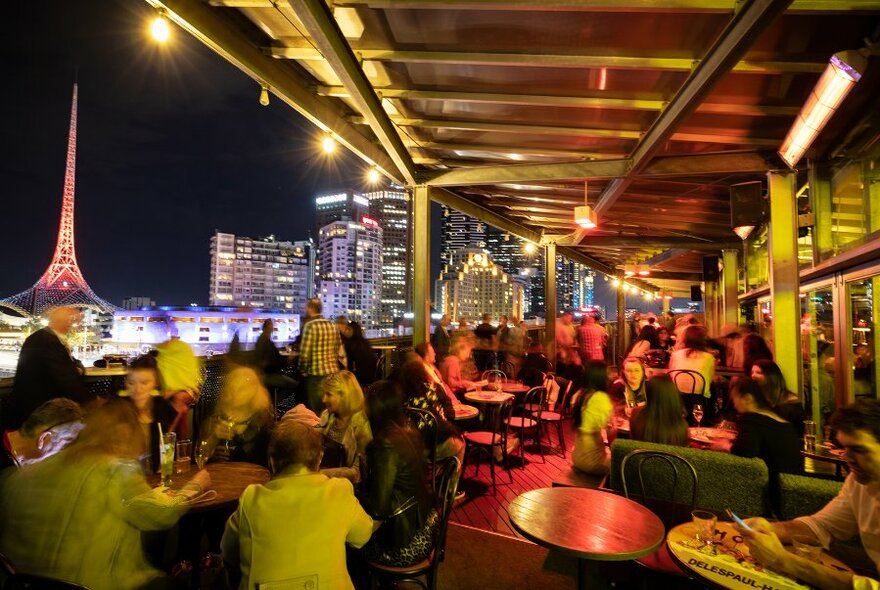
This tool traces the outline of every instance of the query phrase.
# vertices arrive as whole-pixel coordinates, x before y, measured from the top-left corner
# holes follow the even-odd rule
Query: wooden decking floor
[[[517,496],[529,490],[551,486],[552,482],[569,469],[574,436],[569,418],[562,426],[566,441],[566,457],[562,457],[558,447],[556,428],[550,427],[550,442],[544,436],[544,463],[536,445],[528,441],[525,450],[525,466],[520,469],[519,448],[510,459],[512,483],[503,465],[495,464],[496,492],[492,490],[489,465],[484,458],[477,464],[469,460],[460,485],[468,497],[455,506],[451,515],[451,521],[509,536],[520,537],[510,523],[507,507]],[[481,453],[473,453],[472,458],[480,457]],[[477,465],[480,471],[476,475]]]

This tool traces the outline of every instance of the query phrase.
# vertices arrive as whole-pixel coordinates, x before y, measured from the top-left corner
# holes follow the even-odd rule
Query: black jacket
[[[395,427],[389,432],[378,435],[367,448],[368,486],[367,510],[374,519],[386,521],[374,536],[381,547],[392,551],[408,546],[415,534],[422,528],[430,512],[432,503],[425,479],[425,467],[422,441],[418,433],[412,428]]]
[[[88,390],[76,363],[65,346],[50,328],[43,328],[30,335],[23,344],[18,361],[12,392],[4,402],[0,419],[3,430],[17,430],[36,408],[48,400],[60,397],[68,398],[82,405],[93,400],[97,397]]]

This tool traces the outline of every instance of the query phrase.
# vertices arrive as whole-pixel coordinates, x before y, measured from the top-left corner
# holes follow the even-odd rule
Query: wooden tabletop
[[[514,528],[528,539],[540,545],[583,559],[602,561],[618,561],[635,559],[653,553],[664,542],[665,530],[659,518],[648,509],[635,502],[614,494],[591,489],[568,487],[556,487],[531,490],[517,497],[507,509]]]
[[[205,510],[235,503],[248,485],[266,483],[270,477],[269,471],[260,465],[244,462],[218,462],[206,464],[206,469],[211,477],[211,488],[217,495],[192,504],[192,510]],[[178,489],[193,477],[198,470],[195,465],[191,463],[189,471],[179,474],[175,474],[172,478],[172,488]],[[157,473],[147,477],[150,485],[158,485],[160,479]]]
[[[111,367],[85,367],[85,375],[88,377],[121,376],[126,375],[126,368],[121,366],[115,366]]]
[[[502,391],[509,393],[523,393],[527,392],[532,388],[529,386],[521,383],[513,382],[509,382],[502,384]]]
[[[711,546],[695,539],[695,531],[693,523],[685,523],[670,529],[667,539],[667,545],[670,553],[680,567],[715,586],[732,589],[750,589],[762,587],[780,589],[806,589],[806,586],[793,579],[766,569],[761,566],[752,558],[748,547],[730,522],[717,522],[715,540]],[[819,561],[822,565],[840,571],[851,571],[847,566],[823,552]]]
[[[510,393],[491,391],[476,391],[472,392],[466,392],[464,395],[465,399],[472,402],[484,404],[501,404],[512,397]]]
[[[817,445],[813,451],[803,450],[801,452],[803,456],[816,460],[837,464],[846,465],[847,461],[843,456],[843,449],[829,448],[823,446]]]
[[[479,411],[476,407],[468,405],[463,404],[459,404],[454,407],[455,413],[453,420],[465,420],[473,418],[479,415]]]

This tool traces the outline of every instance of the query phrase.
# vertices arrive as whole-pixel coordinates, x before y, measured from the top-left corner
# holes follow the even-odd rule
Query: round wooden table
[[[205,468],[211,477],[211,489],[217,495],[210,495],[203,500],[192,503],[190,511],[202,512],[236,503],[244,490],[248,485],[266,483],[270,477],[269,470],[257,464],[242,462],[218,462],[207,464]],[[179,489],[194,476],[198,469],[196,465],[192,464],[186,472],[172,476],[172,488]],[[159,484],[160,478],[158,474],[153,474],[148,477],[149,483],[154,486]]]
[[[587,561],[620,561],[637,559],[656,551],[664,541],[665,529],[660,519],[648,509],[635,502],[618,495],[591,489],[568,487],[557,487],[531,490],[517,497],[507,508],[511,523],[524,537],[540,545],[578,558],[578,588],[586,588],[588,583]]]
[[[502,391],[507,393],[516,394],[522,394],[527,392],[532,388],[527,385],[521,383],[515,382],[508,382],[503,384],[502,385]]]
[[[464,393],[465,399],[474,403],[499,405],[512,398],[512,395],[504,392],[490,391],[473,391]]]
[[[800,590],[809,587],[789,577],[763,568],[751,556],[748,547],[732,524],[728,522],[717,522],[714,544],[708,545],[695,539],[695,529],[693,523],[684,523],[673,528],[668,532],[667,541],[670,555],[684,570],[715,586],[735,590],[743,589],[766,588]],[[823,565],[841,571],[851,571],[847,566],[823,552],[819,561]]]
[[[455,414],[453,419],[457,421],[462,420],[466,420],[477,417],[479,415],[479,411],[476,407],[463,404],[454,406]]]
[[[804,457],[812,459],[814,461],[819,461],[829,463],[835,466],[835,475],[839,480],[845,477],[843,470],[848,468],[846,459],[843,456],[843,449],[838,449],[830,448],[820,445],[816,445],[814,449],[810,451],[802,449],[801,453]]]

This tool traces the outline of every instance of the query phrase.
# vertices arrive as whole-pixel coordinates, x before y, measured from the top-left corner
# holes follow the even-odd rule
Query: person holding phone
[[[788,521],[771,523],[762,518],[749,519],[744,522],[754,530],[738,527],[754,557],[763,565],[824,590],[851,588],[880,588],[877,579],[831,569],[788,552],[782,545],[791,543],[793,537],[799,535],[817,539],[826,549],[832,540],[841,541],[848,540],[858,535],[867,554],[874,563],[875,569],[880,571],[880,400],[860,400],[855,403],[840,409],[833,415],[830,424],[843,448],[850,472],[841,490],[835,498],[816,514]]]

